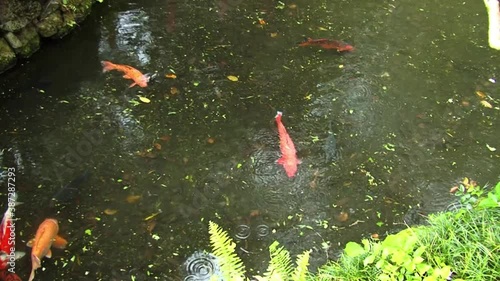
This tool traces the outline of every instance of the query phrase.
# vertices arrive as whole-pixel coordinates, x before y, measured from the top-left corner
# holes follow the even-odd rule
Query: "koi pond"
[[[312,248],[310,270],[338,257],[346,243],[399,231],[408,224],[423,223],[427,214],[444,210],[457,199],[448,190],[467,176],[483,185],[498,182],[500,158],[498,63],[500,53],[488,47],[486,10],[481,0],[452,4],[433,1],[328,1],[324,0],[262,1],[223,0],[211,1],[139,0],[103,1],[82,25],[62,40],[44,42],[41,51],[0,77],[1,119],[2,211],[7,207],[7,168],[15,168],[16,191],[22,204],[15,208],[16,249],[30,253],[25,245],[45,218],[57,218],[60,233],[69,243],[65,250],[54,250],[52,259],[44,258],[34,280],[204,280],[218,265],[209,254],[208,222],[215,221],[237,242],[236,249],[250,275],[262,274],[267,268],[269,244],[277,240],[294,256]],[[276,161],[281,155],[275,117],[277,111],[283,111],[282,121],[294,143],[300,163],[295,177],[290,178]],[[153,77],[146,88],[134,86],[117,71],[102,73],[101,60],[129,65]],[[297,46],[305,38],[342,40],[355,48],[349,53],[312,46]],[[32,267],[28,254],[16,262],[16,272],[26,280]]]

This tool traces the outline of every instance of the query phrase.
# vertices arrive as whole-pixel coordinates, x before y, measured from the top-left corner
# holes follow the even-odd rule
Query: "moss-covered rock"
[[[76,27],[77,24],[75,19],[75,15],[70,11],[63,11],[62,14],[63,23],[58,32],[54,37],[59,37],[59,38],[63,37]]]
[[[36,24],[37,30],[41,37],[51,37],[57,34],[59,30],[63,27],[64,23],[64,22],[63,18],[59,10],[57,10],[52,13]]]
[[[59,0],[48,0],[44,5],[42,8],[42,11],[39,17],[39,19],[43,20],[44,19],[50,15],[55,11],[60,9],[60,5]]]
[[[0,29],[10,32],[15,32],[22,29],[38,17],[41,11],[41,6],[40,2],[31,0],[31,1],[6,0],[2,0],[0,3]]]
[[[32,24],[28,25],[20,31],[14,33],[10,32],[5,35],[5,38],[13,49],[16,54],[23,58],[27,58],[31,56],[35,52],[39,49],[40,45],[39,37],[35,27]]]
[[[7,70],[15,65],[17,61],[16,55],[9,45],[5,39],[1,38],[0,39],[0,73],[1,73]]]

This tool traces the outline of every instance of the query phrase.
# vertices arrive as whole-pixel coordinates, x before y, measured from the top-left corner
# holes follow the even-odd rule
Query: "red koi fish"
[[[7,270],[4,270],[0,271],[0,281],[22,281],[22,279],[15,273],[11,272]]]
[[[41,267],[41,260],[44,256],[50,258],[52,255],[51,248],[52,246],[57,248],[64,249],[68,242],[63,238],[57,235],[59,230],[58,224],[57,220],[53,219],[45,219],[40,225],[36,233],[35,238],[28,242],[28,246],[32,248],[31,256],[32,262],[32,270],[29,279],[29,281],[33,280],[35,276],[35,270]]]
[[[280,148],[282,156],[277,160],[277,163],[283,166],[285,170],[288,177],[294,177],[297,171],[297,166],[302,162],[297,158],[296,154],[296,150],[293,142],[286,130],[281,120],[282,112],[278,111],[275,117],[278,129],[280,141]]]
[[[149,82],[149,76],[143,74],[138,70],[130,66],[126,65],[115,64],[111,62],[107,61],[101,61],[101,63],[103,67],[103,72],[105,72],[113,70],[117,70],[124,73],[123,78],[128,79],[130,79],[134,81],[129,87],[130,88],[136,85],[138,85],[141,87],[147,87],[147,83]]]
[[[15,251],[15,223],[12,217],[13,208],[19,203],[16,200],[16,194],[12,197],[9,196],[9,206],[10,206],[4,214],[2,221],[0,225],[0,270],[5,270],[10,264],[12,268],[15,264],[15,260],[20,258],[24,256],[24,252]]]
[[[10,208],[8,208],[3,217],[2,222],[0,226],[0,270],[6,269],[8,267],[9,255],[12,251],[11,247],[15,249],[15,243],[14,239],[15,235],[11,236],[13,232],[14,224],[12,217],[12,213]]]
[[[342,52],[346,51],[349,52],[354,50],[354,47],[344,42],[338,40],[322,39],[318,39],[306,38],[304,41],[299,43],[299,46],[303,47],[308,46],[318,46],[324,49],[334,49],[338,51],[338,52]]]

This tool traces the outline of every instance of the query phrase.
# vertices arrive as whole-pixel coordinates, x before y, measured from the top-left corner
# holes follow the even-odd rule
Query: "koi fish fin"
[[[56,235],[52,244],[53,247],[60,249],[64,249],[68,243],[67,240],[58,235]]]
[[[50,258],[52,257],[52,253],[51,249],[48,249],[48,251],[46,255],[45,256],[45,257]]]
[[[29,278],[28,281],[32,281],[34,279],[35,275],[35,270],[42,266],[39,258],[36,256],[32,254],[31,256],[32,262],[32,270]]]
[[[15,251],[15,259],[17,260],[25,256],[26,253],[22,251]]]
[[[33,247],[34,239],[30,239],[27,243],[26,246],[32,248]]]
[[[101,61],[101,66],[102,64],[103,68],[102,72],[105,72],[115,69],[115,65],[112,63],[108,61]]]
[[[127,79],[131,79],[133,77],[131,77],[127,74],[123,75],[123,78]]]
[[[281,165],[284,165],[285,163],[286,162],[284,157],[280,157],[282,158],[279,158],[276,162]]]
[[[131,88],[133,87],[138,84],[134,82],[135,83],[133,83],[128,87]]]

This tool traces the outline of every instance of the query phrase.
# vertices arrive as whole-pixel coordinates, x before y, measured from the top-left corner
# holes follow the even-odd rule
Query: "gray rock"
[[[0,73],[2,73],[14,66],[16,64],[17,60],[16,56],[14,52],[9,45],[5,39],[1,38],[0,39]]]
[[[14,50],[16,54],[23,58],[27,58],[31,56],[35,52],[39,49],[40,45],[40,40],[37,32],[35,27],[31,24],[30,24],[20,31],[15,33],[10,32],[5,35],[5,38],[10,45]]]

